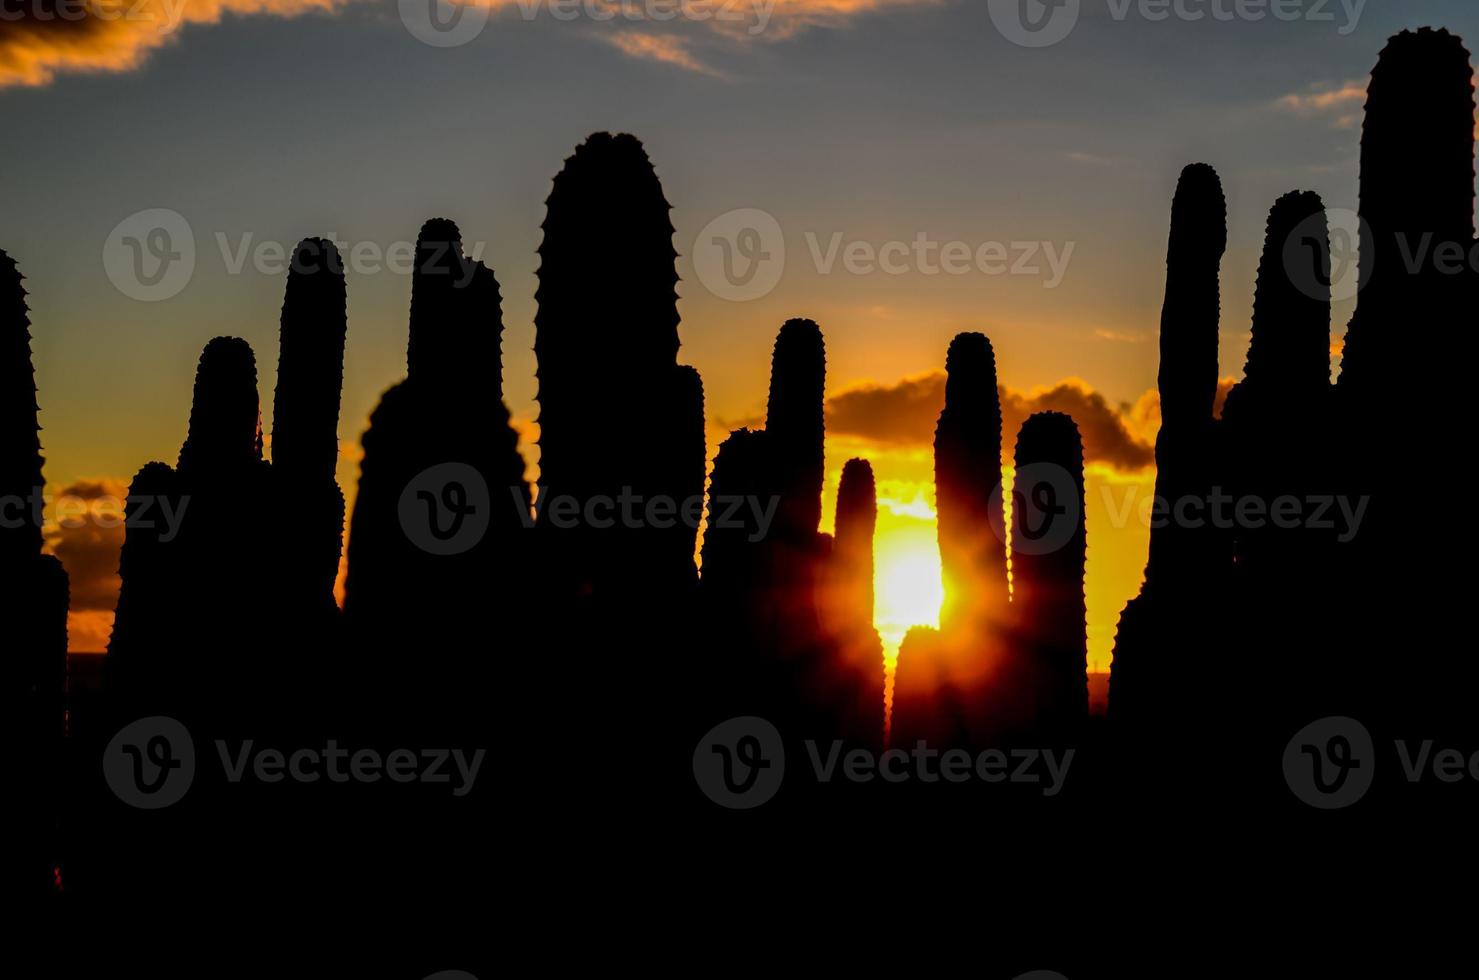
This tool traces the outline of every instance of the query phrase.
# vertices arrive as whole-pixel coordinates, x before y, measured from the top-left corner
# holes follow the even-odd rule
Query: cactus
[[[871,465],[865,459],[851,459],[844,465],[837,494],[833,552],[834,582],[839,610],[834,616],[834,623],[851,624],[853,630],[869,630],[874,619],[874,539],[877,517],[876,485]]]
[[[9,255],[0,250],[0,502],[6,519],[0,522],[0,618],[6,633],[5,669],[0,688],[0,706],[20,737],[15,776],[16,798],[27,802],[21,807],[23,887],[38,894],[51,883],[57,799],[53,783],[59,764],[63,736],[69,590],[67,575],[57,558],[42,554],[41,500],[44,488],[36,390],[30,344],[30,323],[21,274]]]
[[[343,545],[344,500],[335,478],[338,455],[338,428],[347,324],[346,289],[341,258],[332,242],[311,237],[298,245],[287,281],[281,319],[278,378],[273,415],[272,457],[282,573],[278,588],[288,616],[322,618],[325,627],[334,614],[333,590]],[[321,628],[311,634],[323,638]]]
[[[1231,564],[1231,543],[1220,528],[1181,526],[1173,518],[1178,500],[1209,500],[1215,479],[1217,429],[1213,415],[1218,376],[1219,266],[1226,244],[1226,203],[1216,171],[1203,163],[1183,169],[1172,206],[1165,297],[1161,321],[1159,387],[1163,420],[1156,441],[1156,516],[1162,523],[1152,530],[1144,584],[1122,615],[1111,670],[1111,713],[1146,725],[1159,712],[1187,710],[1185,690],[1202,688],[1186,676],[1201,677],[1216,661],[1216,651],[1205,647],[1192,660],[1181,655],[1185,636],[1201,628],[1219,596]]]
[[[310,237],[298,244],[287,280],[281,318],[278,374],[273,413],[272,462],[278,473],[289,472],[296,479],[333,481],[338,457],[338,424],[343,376],[343,360],[347,328],[347,298],[342,262],[333,242]]]
[[[181,473],[206,480],[227,478],[261,461],[263,444],[254,353],[248,344],[239,338],[217,337],[208,343],[202,352],[197,371],[188,433],[179,455],[178,467]]]
[[[1021,427],[1016,444],[1012,518],[1013,613],[1018,623],[1015,656],[1020,660],[1022,688],[1007,695],[1033,704],[1032,728],[1050,740],[1077,732],[1088,716],[1086,617],[1084,574],[1087,550],[1085,517],[1083,448],[1079,430],[1071,417],[1054,411],[1031,415]]]
[[[1450,357],[1434,362],[1415,339],[1409,324],[1458,316],[1464,277],[1438,272],[1438,248],[1458,246],[1466,253],[1474,239],[1474,89],[1469,53],[1459,38],[1443,30],[1424,29],[1396,34],[1383,50],[1371,75],[1361,145],[1360,188],[1362,287],[1357,312],[1346,335],[1339,386],[1348,403],[1368,421],[1381,421],[1390,378],[1422,375],[1433,388],[1443,391],[1447,371],[1462,386],[1463,359]]]
[[[941,614],[942,632],[963,638],[978,634],[1005,613],[1008,597],[1005,546],[996,533],[1001,526],[1001,414],[994,352],[988,338],[979,333],[962,333],[954,338],[947,352],[945,405],[936,428],[934,445],[938,537],[945,591]]]
[[[594,496],[664,498],[677,505],[702,498],[702,386],[694,370],[678,366],[677,278],[668,203],[654,169],[640,142],[631,136],[596,133],[579,146],[556,177],[548,200],[538,277],[535,351],[538,361],[542,493],[584,503]],[[626,606],[618,597],[653,602],[695,581],[692,529],[556,527],[540,512],[556,593]],[[640,446],[612,436],[608,419],[618,405],[631,417],[649,420],[655,431]]]
[[[825,423],[824,419],[825,347],[820,329],[814,321],[795,318],[784,323],[774,344],[765,430],[770,433],[777,492],[781,498],[777,529],[784,535],[800,538],[814,534],[820,521],[824,462]]]

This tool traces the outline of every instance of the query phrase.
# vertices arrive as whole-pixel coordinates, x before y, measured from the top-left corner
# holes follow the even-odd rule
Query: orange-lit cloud
[[[1153,433],[1159,424],[1158,401],[1152,411],[1143,398],[1134,405],[1115,407],[1083,380],[1072,377],[1056,384],[1022,392],[1002,385],[999,390],[1003,416],[1003,456],[1011,458],[1018,428],[1032,413],[1049,410],[1067,413],[1075,419],[1082,433],[1087,461],[1103,463],[1123,471],[1137,471],[1154,464]],[[849,388],[827,399],[827,427],[829,435],[853,436],[892,446],[931,445],[935,426],[944,403],[945,373],[934,372],[888,385],[866,383]]]
[[[1303,116],[1332,115],[1331,126],[1340,129],[1356,128],[1361,122],[1361,111],[1367,92],[1365,80],[1354,80],[1339,84],[1327,83],[1315,86],[1304,92],[1287,94],[1276,100],[1276,105],[1281,109]]]
[[[690,53],[688,41],[681,36],[670,34],[652,34],[629,30],[607,35],[603,39],[631,57],[660,62],[698,73],[718,76],[719,73],[700,62]]]
[[[186,24],[215,24],[228,15],[294,17],[311,12],[330,13],[344,6],[352,0],[0,0],[4,14],[0,19],[0,87],[45,85],[64,72],[119,72],[138,68],[152,51],[176,39]]]
[[[68,621],[69,649],[75,652],[99,652],[107,646],[120,585],[119,558],[124,539],[123,506],[128,487],[123,480],[101,479],[81,481],[51,493],[45,530],[46,549],[60,559],[69,577],[70,600]]]

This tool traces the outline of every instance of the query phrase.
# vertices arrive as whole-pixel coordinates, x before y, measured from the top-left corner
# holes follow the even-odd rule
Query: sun
[[[901,527],[879,535],[875,542],[875,622],[890,657],[896,655],[899,644],[911,626],[922,625],[938,628],[943,591],[939,553],[933,525]]]

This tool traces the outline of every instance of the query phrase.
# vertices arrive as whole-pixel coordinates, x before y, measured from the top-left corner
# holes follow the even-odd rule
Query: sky
[[[829,358],[828,511],[842,464],[856,454],[874,461],[881,494],[879,626],[891,635],[920,620],[933,538],[930,439],[947,344],[958,331],[981,330],[993,340],[1010,419],[1047,406],[1072,411],[1088,442],[1090,667],[1107,670],[1116,615],[1138,586],[1148,532],[1138,516],[1153,484],[1156,345],[1170,199],[1182,166],[1204,160],[1219,169],[1229,202],[1229,250],[1223,265],[1221,376],[1238,378],[1246,349],[1258,250],[1269,205],[1290,189],[1317,190],[1331,209],[1355,208],[1362,88],[1387,36],[1426,24],[1479,36],[1479,9],[1469,0],[1063,0],[1060,9],[1025,0],[766,0],[763,5],[486,0],[459,13],[441,0],[226,0],[89,0],[84,13],[57,0],[0,0],[0,133],[4,133],[0,241],[28,278],[49,491],[104,497],[150,459],[173,460],[185,433],[195,361],[211,336],[242,335],[255,347],[268,430],[286,249],[303,236],[331,234],[370,257],[405,247],[426,217],[450,216],[503,285],[505,401],[528,436],[534,416],[533,300],[543,202],[562,160],[592,131],[632,132],[645,142],[674,210],[684,360],[704,376],[711,455],[727,430],[763,417],[771,342],[784,319],[807,315],[822,324]],[[350,272],[340,481],[352,495],[360,434],[380,393],[403,375],[410,278],[394,262],[366,259]],[[104,644],[115,532],[92,525],[54,537],[75,578],[74,650]],[[129,281],[121,242],[164,209],[194,243],[193,270],[152,293]],[[748,222],[759,238],[734,237],[735,262],[764,252],[767,271],[736,288],[712,242]],[[1024,36],[1018,7],[1030,17],[1064,17]],[[1340,302],[1331,327],[1338,342],[1352,305]]]

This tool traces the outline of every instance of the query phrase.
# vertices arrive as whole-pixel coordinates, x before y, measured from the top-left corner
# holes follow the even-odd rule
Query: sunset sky
[[[1479,39],[1479,7],[1469,0],[1307,0],[1332,20],[1146,20],[1136,3],[1085,0],[1072,34],[1049,48],[1019,47],[997,30],[985,0],[777,0],[762,30],[709,20],[562,19],[533,0],[495,0],[488,22],[468,43],[446,48],[423,43],[405,23],[413,0],[148,0],[137,17],[38,20],[31,0],[5,0],[0,27],[0,124],[6,156],[0,187],[0,241],[28,278],[49,488],[108,493],[150,459],[173,461],[185,433],[195,361],[209,337],[239,334],[255,347],[269,432],[283,275],[231,266],[240,248],[322,234],[383,249],[412,239],[424,218],[451,216],[503,284],[506,401],[527,432],[534,405],[533,300],[543,202],[562,160],[593,130],[629,131],[644,140],[674,209],[684,360],[704,375],[712,454],[726,429],[763,416],[771,341],[788,316],[813,317],[827,336],[829,408],[827,516],[842,463],[855,454],[872,459],[881,485],[879,626],[896,633],[919,618],[919,570],[929,573],[933,536],[930,440],[948,340],[961,329],[987,332],[995,345],[1010,421],[1044,406],[1074,413],[1089,445],[1090,669],[1107,670],[1115,617],[1138,584],[1148,533],[1140,517],[1153,480],[1156,344],[1170,198],[1182,165],[1204,160],[1219,169],[1229,201],[1230,247],[1223,268],[1222,376],[1241,374],[1264,218],[1275,197],[1296,187],[1320,192],[1329,207],[1354,209],[1364,80],[1390,33],[1431,23]],[[340,482],[353,494],[360,434],[380,393],[403,374],[410,277],[384,270],[351,276]],[[195,273],[175,297],[144,303],[114,288],[102,259],[110,233],[131,214],[156,207],[180,213],[194,235]],[[776,219],[784,238],[785,268],[773,292],[746,302],[715,296],[690,262],[700,230],[733,209],[759,209]],[[829,244],[911,242],[1038,243],[1038,274],[930,273],[925,268],[820,269]],[[99,649],[106,639],[111,532],[90,527],[61,536],[75,588],[74,649]],[[1232,10],[1233,0],[1184,0],[1191,11]],[[1335,307],[1336,340],[1352,305]],[[1056,276],[1044,254],[1067,258]]]

